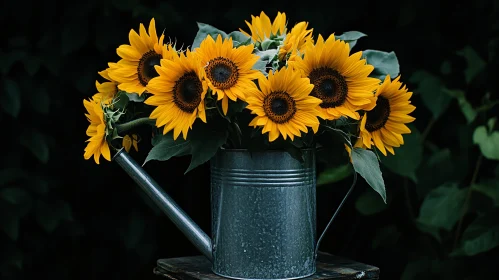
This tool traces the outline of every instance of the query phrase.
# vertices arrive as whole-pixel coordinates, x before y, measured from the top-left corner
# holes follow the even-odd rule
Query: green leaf
[[[19,179],[22,179],[26,174],[22,169],[16,168],[5,168],[0,170],[0,187],[5,186]]]
[[[266,64],[271,62],[271,61],[277,57],[278,50],[276,49],[270,49],[263,51],[258,51],[260,50],[255,51],[255,54],[259,56],[259,61],[262,61],[266,63]]]
[[[462,245],[458,249],[451,253],[451,256],[459,256],[463,255],[468,256],[473,256],[480,253],[486,252],[498,246],[499,246],[499,225],[491,228],[481,228],[482,232],[478,237],[471,239],[465,240]]]
[[[146,94],[143,94],[139,96],[137,93],[127,93],[128,100],[134,102],[144,102],[146,98]]]
[[[245,109],[248,104],[248,103],[245,102],[239,99],[238,98],[235,102],[229,99],[228,102],[228,108],[227,117],[231,117],[241,112]]]
[[[227,124],[229,123],[220,121],[218,122],[203,123],[199,121],[194,124],[192,131],[190,133],[191,148],[190,153],[192,155],[190,164],[184,174],[185,174],[200,165],[210,160],[216,153],[220,147],[226,143],[228,135]]]
[[[457,100],[460,107],[461,111],[464,115],[466,119],[468,124],[472,123],[475,119],[477,115],[477,113],[470,103],[468,101],[466,98],[464,91],[460,90],[453,90],[445,89],[445,88],[442,90]]]
[[[39,132],[34,129],[25,129],[20,136],[20,140],[21,144],[30,150],[33,154],[38,160],[43,163],[47,163],[49,159],[49,149],[47,141],[45,136]]]
[[[464,203],[467,189],[459,189],[456,183],[447,183],[429,192],[422,203],[417,221],[427,226],[446,229],[445,230],[450,231],[461,216],[462,206]]]
[[[373,191],[369,189],[368,189],[362,193],[356,201],[355,204],[355,208],[363,215],[368,216],[376,214],[381,212],[387,208],[387,204],[383,203],[379,199],[378,195]]]
[[[435,226],[422,223],[418,221],[414,221],[416,226],[421,232],[426,233],[433,237],[439,242],[441,243],[442,241],[440,234],[440,230],[439,228]]]
[[[463,255],[467,256],[471,256],[488,251],[499,246],[499,225],[496,223],[499,219],[499,208],[495,208],[484,215],[479,217],[468,226],[464,232],[460,245],[455,251],[450,254],[453,256],[459,256]]]
[[[422,259],[408,262],[405,267],[400,279],[403,280],[413,280],[426,279],[430,279],[431,271],[431,265],[432,261],[428,258],[427,258]]]
[[[12,51],[4,54],[0,53],[0,70],[3,74],[7,74],[10,70],[12,66],[13,65],[18,61],[23,61],[27,55],[26,51],[14,50]]]
[[[469,84],[478,73],[479,73],[486,68],[486,63],[471,46],[465,46],[463,49],[458,51],[457,54],[461,56],[465,59],[467,63],[467,67],[464,72],[465,72],[465,78],[467,83]]]
[[[62,32],[61,37],[61,45],[62,55],[67,55],[82,48],[87,40],[88,34],[88,21],[85,19],[74,18],[69,22],[65,22]]]
[[[229,32],[228,37],[231,37],[233,40],[233,46],[236,47],[243,45],[249,45],[247,44],[251,43],[251,38],[239,31],[234,31],[230,33]]]
[[[0,96],[0,104],[5,112],[15,118],[19,115],[20,110],[21,106],[21,93],[18,85],[15,81],[8,78],[3,79],[4,88]]]
[[[393,79],[399,75],[399,63],[395,53],[393,52],[386,52],[375,50],[366,50],[362,52],[362,57],[366,59],[368,64],[373,65],[374,69],[370,76],[383,80],[384,80],[387,74]]]
[[[18,250],[15,250],[15,252],[11,254],[10,259],[7,263],[14,266],[19,269],[21,270],[23,267],[23,255],[22,251]]]
[[[320,186],[329,184],[337,182],[342,180],[346,178],[352,174],[352,168],[350,164],[346,164],[338,166],[328,168],[319,174],[319,175],[317,179],[317,186]]]
[[[3,206],[0,215],[0,227],[12,240],[16,241],[19,235],[19,231],[20,219],[27,215],[31,211],[33,202],[31,195],[23,189],[16,187],[7,188],[1,189],[0,194],[0,198],[9,203],[3,203],[0,199],[0,206]]]
[[[24,59],[23,58],[23,62],[26,72],[32,77],[37,73],[40,68],[42,61],[40,57],[33,55],[32,55],[28,57]]]
[[[173,134],[174,133],[170,132],[160,138],[156,145],[150,150],[147,156],[143,165],[145,165],[148,161],[153,160],[166,161],[173,157],[177,157],[185,155],[190,152],[190,145],[191,145],[189,140],[184,140],[181,135],[176,139],[178,140],[173,140]]]
[[[452,71],[452,66],[450,61],[446,60],[444,61],[443,61],[440,68],[440,72],[444,75],[447,75],[451,73]]]
[[[19,232],[19,222],[20,218],[15,216],[12,216],[8,218],[3,220],[2,221],[1,226],[3,231],[14,241],[18,240]]]
[[[71,212],[71,209],[68,203],[60,200],[56,201],[52,201],[48,203],[41,200],[37,200],[35,207],[35,216],[36,220],[41,227],[48,233],[52,233],[62,221],[72,221],[73,219]]]
[[[491,118],[487,121],[487,127],[489,132],[493,131],[495,127],[496,121],[497,123],[497,118],[495,117]]]
[[[118,91],[113,101],[114,106],[112,107],[115,109],[125,110],[126,109],[129,102],[128,93],[124,91]]]
[[[228,36],[225,32],[214,27],[208,24],[197,22],[198,27],[198,31],[195,37],[192,45],[191,48],[193,50],[199,47],[202,41],[209,35],[210,35],[215,41],[219,33],[222,37],[222,39],[227,38]]]
[[[382,198],[386,204],[386,192],[384,182],[378,161],[377,157],[372,151],[355,147],[357,148],[353,148],[351,154],[353,166],[356,172],[360,174],[367,182]]]
[[[481,152],[485,158],[492,160],[499,160],[499,131],[494,131],[489,134],[485,126],[480,126],[475,129],[473,136],[473,143],[479,145]]]
[[[266,62],[262,60],[259,60],[253,65],[253,69],[258,70],[267,77],[268,75],[267,68],[267,64]]]
[[[490,181],[481,182],[477,184],[475,184],[471,186],[473,190],[481,193],[485,195],[493,200],[495,206],[499,206],[499,181],[497,180],[488,180]]]
[[[414,127],[410,127],[412,133],[403,135],[404,141],[404,145],[398,148],[394,148],[395,155],[389,154],[381,160],[383,165],[385,166],[391,171],[399,175],[410,178],[412,181],[417,182],[416,170],[418,169],[422,160],[423,152],[423,147],[421,141],[421,136],[419,131]]]
[[[263,51],[267,51],[268,50],[274,46],[278,46],[280,45],[279,41],[274,40],[266,38],[262,43],[261,41],[261,47]]]
[[[426,156],[426,161],[418,167],[417,176],[417,183],[416,188],[419,198],[424,198],[430,190],[448,181],[458,180],[460,179],[455,177],[457,176],[456,171],[458,163],[452,156],[450,149],[446,148],[437,150],[428,156]]]
[[[344,41],[349,44],[350,49],[354,49],[353,48],[356,44],[358,39],[363,38],[361,37],[366,37],[367,35],[361,32],[357,31],[348,31],[344,33],[334,37],[337,39]]]
[[[30,195],[26,190],[16,187],[12,187],[10,188],[5,188],[0,190],[0,198],[5,199],[3,200],[7,201],[12,204],[18,204],[23,203],[28,200],[30,199]]]
[[[32,94],[30,98],[31,104],[34,110],[42,114],[47,114],[49,113],[50,105],[50,98],[48,94],[46,89],[42,87]]]
[[[452,99],[450,95],[445,92],[445,88],[441,79],[434,75],[428,72],[421,70],[422,71],[417,71],[410,77],[409,81],[413,83],[418,83],[418,87],[413,91],[421,95],[424,105],[432,112],[434,119],[438,119],[447,109]]]

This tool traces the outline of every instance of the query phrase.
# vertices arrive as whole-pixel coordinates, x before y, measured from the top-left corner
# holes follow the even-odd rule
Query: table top
[[[305,280],[312,279],[379,279],[379,268],[327,253],[319,251],[317,261],[317,271],[314,275],[301,279]],[[190,280],[199,279],[207,280],[211,279],[224,280],[228,278],[216,275],[211,270],[211,263],[205,256],[195,256],[161,259],[157,260],[157,265],[154,269],[154,274],[171,279],[186,279]]]

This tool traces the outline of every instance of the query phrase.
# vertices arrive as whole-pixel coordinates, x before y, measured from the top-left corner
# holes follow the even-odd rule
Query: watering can
[[[319,239],[316,238],[316,192],[315,149],[303,149],[303,163],[297,160],[284,151],[250,152],[246,150],[228,150],[220,149],[210,161],[211,183],[211,239],[122,148],[113,157],[113,161],[117,162],[190,241],[212,264],[212,271],[219,276],[235,279],[296,279],[313,275],[316,271],[317,250],[322,237],[353,188],[352,186],[336,211]]]

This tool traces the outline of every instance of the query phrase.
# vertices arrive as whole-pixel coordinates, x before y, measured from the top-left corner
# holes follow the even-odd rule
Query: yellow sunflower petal
[[[262,76],[258,70],[251,69],[258,60],[258,56],[253,53],[253,45],[243,46],[236,48],[233,46],[233,42],[231,38],[223,39],[219,34],[215,41],[211,36],[207,36],[200,44],[199,48],[195,49],[195,55],[200,58],[201,64],[205,66],[203,71],[206,73],[207,83],[209,87],[217,96],[217,100],[222,100],[222,104],[224,115],[228,110],[228,101],[227,97],[233,101],[240,99],[245,100],[245,92],[255,87],[253,81]]]
[[[404,144],[402,134],[406,134],[412,132],[405,124],[414,121],[414,117],[407,115],[416,108],[410,104],[409,97],[407,97],[407,89],[400,81],[400,76],[393,80],[387,75],[383,83],[379,85],[376,91],[376,105],[370,110],[366,112],[359,126],[360,134],[364,143],[368,148],[372,138],[376,147],[386,156],[388,152],[395,154],[394,148]]]
[[[200,71],[201,65],[200,58],[188,50],[185,51],[179,54],[174,54],[171,60],[155,67],[160,68],[158,72],[159,76],[155,78],[147,85],[147,89],[152,95],[144,101],[145,103],[156,107],[151,113],[149,118],[156,120],[156,127],[164,126],[163,131],[163,135],[173,130],[173,137],[175,141],[181,133],[184,139],[188,137],[188,132],[198,116],[202,121],[206,122],[204,99],[208,88],[204,79],[204,72]]]
[[[356,119],[360,117],[357,111],[369,109],[373,107],[374,92],[379,85],[380,81],[369,76],[373,70],[373,66],[365,64],[365,59],[361,59],[361,53],[349,54],[350,50],[348,44],[340,40],[336,40],[333,33],[325,40],[320,34],[315,44],[307,43],[303,50],[304,54],[303,59],[300,55],[291,63],[292,67],[300,71],[302,75],[310,79],[310,83],[314,85],[311,95],[315,96],[322,100],[321,112],[325,119],[333,120],[344,116]]]
[[[108,75],[114,81],[119,83],[119,89],[131,93],[136,93],[140,95],[145,91],[146,86],[150,80],[157,76],[155,65],[159,65],[162,59],[170,59],[173,52],[170,47],[163,44],[164,34],[159,40],[156,33],[155,22],[152,18],[149,27],[149,35],[141,22],[139,29],[139,35],[133,28],[129,33],[129,45],[122,45],[117,49],[117,53],[122,59],[116,63],[110,64]]]
[[[287,68],[283,68],[275,72],[271,71],[266,79],[259,79],[259,86],[267,92],[253,93],[246,101],[248,104],[247,108],[251,110],[252,114],[258,115],[248,124],[255,127],[259,126],[263,127],[262,133],[269,133],[269,141],[275,141],[281,135],[284,139],[298,137],[302,136],[300,131],[307,132],[307,127],[310,127],[316,133],[319,125],[317,105],[321,102],[316,98],[309,95],[311,89],[308,78],[300,78],[299,72],[291,67]]]

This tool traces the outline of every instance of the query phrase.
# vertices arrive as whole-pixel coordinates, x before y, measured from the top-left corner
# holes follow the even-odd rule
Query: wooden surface
[[[317,272],[313,275],[302,279],[379,279],[379,269],[376,267],[357,262],[319,251],[317,262]],[[165,277],[169,279],[184,279],[188,280],[201,279],[206,280],[210,279],[227,280],[227,278],[216,275],[211,271],[211,264],[208,259],[203,256],[194,256],[190,257],[184,257],[164,259],[157,260],[157,266],[154,270],[154,274]]]

